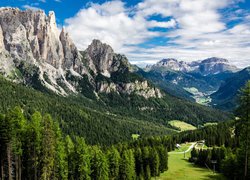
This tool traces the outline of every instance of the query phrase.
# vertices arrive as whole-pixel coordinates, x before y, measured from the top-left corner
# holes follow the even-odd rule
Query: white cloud
[[[169,20],[171,21],[164,22],[154,21],[156,20],[149,21],[148,20],[147,25],[150,29],[150,27],[154,27],[167,28],[173,28],[177,25],[175,20],[173,19]]]
[[[81,49],[85,49],[90,42],[95,38],[99,39],[111,45],[118,51],[124,46],[129,45],[135,45],[143,42],[147,39],[161,35],[159,32],[153,32],[148,30],[148,26],[152,27],[154,26],[161,27],[174,26],[174,21],[160,23],[153,21],[148,23],[143,17],[137,16],[130,16],[129,11],[125,6],[123,2],[119,1],[110,1],[112,2],[107,2],[101,5],[91,3],[89,7],[81,10],[77,13],[75,17],[70,18],[66,20],[66,28],[70,33],[77,45]]]
[[[34,6],[28,5],[23,5],[22,7],[26,9],[35,10],[33,11],[42,10],[39,8]]]
[[[182,60],[190,61],[215,56],[227,58],[237,65],[242,67],[250,65],[250,56],[249,58],[250,46],[249,40],[250,32],[250,23],[249,12],[234,7],[239,0],[160,0],[145,0],[132,7],[128,7],[121,1],[118,0],[114,1],[108,1],[102,4],[90,3],[87,7],[82,9],[73,17],[66,20],[65,25],[79,49],[84,50],[94,37],[111,45],[117,52],[126,54],[132,63],[152,63],[164,58],[170,57]],[[167,39],[165,45],[151,45],[151,48],[143,48],[142,44],[155,37]],[[232,27],[228,28],[228,22],[232,21],[239,18],[243,20]],[[235,8],[235,12],[228,11],[226,14],[222,13],[224,8]],[[154,15],[161,16],[163,20],[154,19]],[[154,30],[155,27],[162,28],[161,31]]]

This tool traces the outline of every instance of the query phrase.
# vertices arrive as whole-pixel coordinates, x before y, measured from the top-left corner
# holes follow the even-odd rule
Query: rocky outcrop
[[[148,82],[146,81],[141,81],[143,82],[137,81],[133,82],[127,83],[122,83],[118,84],[112,83],[102,82],[98,83],[98,91],[101,92],[108,93],[115,92],[129,94],[133,94],[133,93],[146,98],[147,99],[153,97],[162,98],[163,96],[159,89],[149,86]]]
[[[48,16],[42,11],[31,11],[33,10],[22,11],[16,8],[0,8],[0,35],[1,60],[2,62],[5,56],[8,56],[8,62],[4,60],[4,68],[0,69],[0,71],[8,77],[11,75],[20,64],[25,64],[38,67],[39,80],[50,89],[60,94],[66,94],[65,88],[71,91],[75,91],[74,87],[65,80],[65,71],[70,68],[78,73],[83,73],[84,68],[81,62],[81,56],[66,33],[62,29],[61,36],[56,24],[54,12],[49,12]],[[59,78],[66,87],[63,88],[56,82]]]
[[[122,74],[129,74],[132,67],[125,56],[114,53],[113,49],[108,45],[103,43],[98,40],[94,40],[82,54],[79,52],[67,33],[64,28],[60,32],[56,24],[56,20],[54,12],[49,12],[48,17],[43,10],[35,11],[29,10],[23,11],[16,8],[0,8],[0,73],[10,79],[17,82],[22,82],[29,85],[33,83],[41,82],[42,85],[55,92],[62,95],[67,95],[70,93],[76,93],[83,92],[84,89],[88,88],[96,94],[99,92],[109,93],[113,91],[130,94],[135,93],[146,98],[151,97],[161,97],[160,91],[154,87],[150,87],[147,82],[131,81],[124,83],[117,82],[112,82],[111,75],[116,72],[118,76]],[[101,75],[110,80],[108,86],[98,78]]]

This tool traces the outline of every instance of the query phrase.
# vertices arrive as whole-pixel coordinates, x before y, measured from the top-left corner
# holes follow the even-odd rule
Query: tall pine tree
[[[244,161],[242,157],[237,158],[240,160],[241,158],[244,162],[240,163],[243,164],[244,164],[243,177],[245,179],[249,179],[250,177],[250,131],[250,82],[249,80],[246,84],[245,89],[244,87],[241,91],[240,98],[240,104],[237,110],[237,114],[240,119],[239,120],[237,134],[239,135],[240,149],[241,153],[237,153],[240,155],[238,156],[244,156]]]

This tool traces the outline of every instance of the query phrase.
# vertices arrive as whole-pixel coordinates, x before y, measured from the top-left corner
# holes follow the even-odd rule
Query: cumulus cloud
[[[82,9],[72,18],[66,19],[65,25],[79,49],[84,50],[94,37],[111,45],[117,52],[126,54],[129,58],[131,62],[141,64],[146,62],[150,63],[155,62],[163,58],[171,57],[189,61],[215,56],[227,58],[237,65],[242,67],[250,65],[250,58],[247,52],[250,52],[250,44],[248,40],[250,35],[250,12],[237,8],[237,4],[240,0],[175,0],[145,0],[132,7],[127,7],[124,2],[117,0],[115,1],[108,1],[102,4],[94,3],[89,3],[88,6]],[[146,46],[151,40],[156,38],[165,41],[164,43],[154,44],[150,46]],[[240,20],[238,23],[228,26],[235,19]],[[222,11],[227,8],[235,10],[226,12]]]
[[[96,38],[108,43],[112,46],[118,51],[127,45],[136,45],[142,43],[146,40],[160,35],[160,33],[155,31],[149,31],[148,28],[151,27],[162,27],[167,28],[175,26],[175,21],[171,20],[167,22],[148,21],[144,18],[140,16],[130,16],[130,9],[126,8],[124,3],[120,1],[112,1],[101,4],[97,4],[91,3],[89,7],[82,9],[77,13],[75,17],[70,18],[66,20],[66,28],[70,33],[80,49],[84,49],[90,43],[92,39]]]

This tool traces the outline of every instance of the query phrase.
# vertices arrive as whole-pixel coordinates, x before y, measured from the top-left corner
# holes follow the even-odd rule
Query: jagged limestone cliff
[[[114,76],[130,75],[132,66],[130,65],[125,56],[114,53],[113,49],[109,45],[101,43],[99,40],[93,40],[92,44],[81,54],[77,49],[67,33],[63,28],[60,32],[57,27],[54,12],[49,12],[48,16],[42,11],[34,11],[30,10],[22,11],[16,8],[0,8],[0,73],[9,79],[26,84],[31,85],[39,82],[45,87],[61,95],[67,95],[71,93],[78,93],[89,87],[97,94],[99,92],[109,93],[112,91],[119,93],[125,93],[129,94],[133,93],[146,97],[144,98],[155,97],[162,97],[161,91],[149,85],[146,80],[128,79],[125,81],[120,81]],[[106,78],[104,82],[100,75]]]

